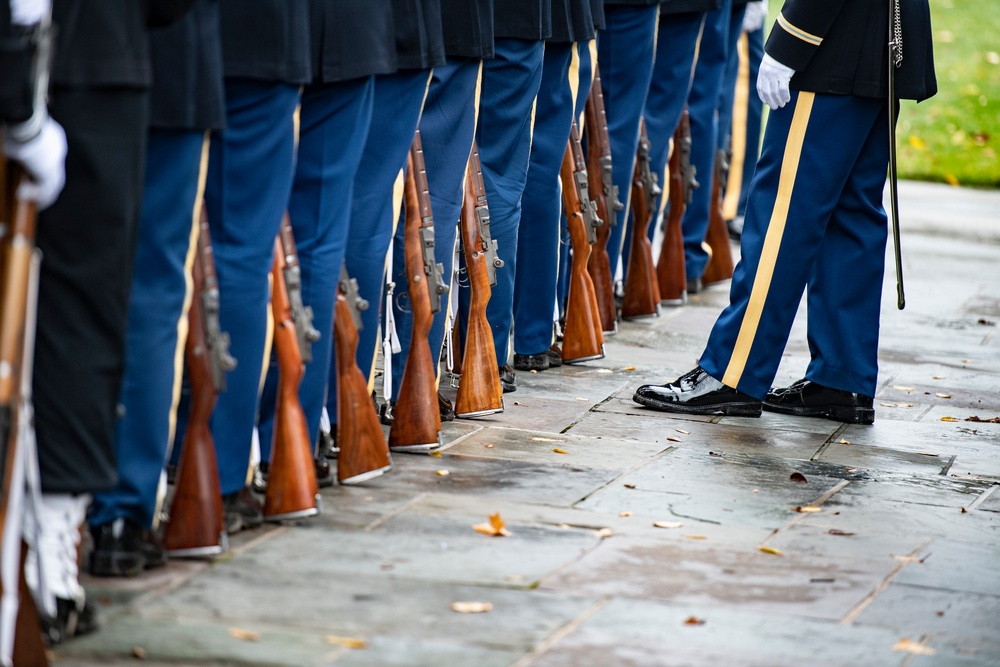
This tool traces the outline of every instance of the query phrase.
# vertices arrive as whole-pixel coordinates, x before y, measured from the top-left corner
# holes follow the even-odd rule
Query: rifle
[[[191,388],[190,414],[183,440],[173,499],[164,536],[164,547],[171,556],[199,557],[216,555],[227,550],[227,542],[215,446],[209,424],[218,394],[226,390],[226,373],[236,368],[236,361],[229,353],[229,334],[220,331],[219,312],[219,291],[206,211],[202,202],[196,252],[192,270],[195,298],[189,310],[189,329],[185,349]]]
[[[703,285],[708,285],[732,279],[734,268],[727,225],[723,216],[722,207],[724,185],[728,179],[728,163],[725,150],[719,149],[716,154],[715,165],[709,211],[709,224],[706,234],[705,241],[711,248],[711,256],[702,276]]]
[[[0,583],[0,657],[6,664],[47,666],[49,662],[41,636],[39,618],[33,597],[26,584],[24,568],[27,552],[21,529],[25,489],[25,469],[34,459],[26,447],[34,447],[30,421],[30,373],[39,259],[35,246],[37,211],[34,203],[17,198],[16,192],[23,176],[20,169],[6,163],[0,154],[0,297],[0,366],[8,370],[0,376],[0,541],[3,549],[4,571]],[[7,567],[12,554],[18,559],[16,568]]]
[[[341,485],[355,484],[381,475],[393,466],[379,420],[368,393],[368,382],[357,363],[358,332],[362,326],[360,312],[368,308],[368,302],[359,297],[357,280],[349,277],[345,263],[342,268],[335,308],[334,328],[337,404],[337,443],[339,450],[337,458],[338,480]]]
[[[312,359],[312,344],[321,339],[321,334],[313,325],[313,312],[311,307],[303,304],[301,271],[290,218],[286,215],[283,219],[279,233],[279,237],[284,254],[284,265],[283,274],[291,310],[291,316],[294,323],[298,339],[299,349],[303,363],[308,364]]]
[[[617,330],[617,305],[614,298],[613,277],[611,273],[608,249],[611,227],[616,224],[616,212],[624,209],[624,205],[619,199],[618,187],[612,183],[612,158],[600,75],[596,65],[591,92],[586,104],[586,129],[588,141],[587,161],[590,190],[596,194],[596,212],[598,217],[606,223],[597,228],[596,239],[587,267],[593,282],[604,335],[613,335]]]
[[[686,299],[686,273],[683,236],[681,226],[687,204],[690,203],[693,191],[699,185],[695,179],[695,168],[690,164],[691,142],[689,113],[685,108],[674,134],[673,148],[669,163],[670,180],[669,185],[669,211],[663,224],[664,234],[657,269],[658,284],[662,302],[671,305],[682,305]]]
[[[600,318],[594,285],[587,268],[592,243],[596,242],[596,229],[601,223],[597,217],[593,202],[589,199],[588,178],[578,129],[574,119],[561,170],[562,190],[572,248],[572,261],[570,271],[562,350],[563,362],[569,364],[604,358],[603,326]]]
[[[652,257],[651,245],[648,236],[649,225],[656,213],[656,203],[661,191],[650,165],[650,145],[644,120],[640,120],[640,135],[632,187],[633,215],[634,220],[622,307],[622,320],[628,320],[658,316],[661,297]]]
[[[404,251],[413,319],[411,342],[401,382],[389,436],[390,450],[414,452],[433,450],[440,447],[441,425],[436,383],[436,365],[431,353],[428,338],[434,314],[440,309],[441,295],[448,290],[443,282],[441,265],[436,263],[434,252],[434,226],[419,130],[417,130],[410,150],[408,171],[405,183],[406,212],[404,234]]]
[[[279,371],[279,385],[274,420],[274,433],[266,496],[263,511],[265,519],[274,521],[312,516],[319,512],[319,496],[311,443],[307,423],[298,396],[299,388],[304,371],[296,325],[293,319],[291,302],[285,281],[285,255],[280,238],[275,238],[272,271],[273,281],[271,303],[274,325],[274,345],[277,355]],[[284,224],[288,224],[288,215],[286,211]]]
[[[496,255],[496,241],[492,240],[489,232],[490,218],[478,149],[473,145],[467,169],[463,207],[461,214],[461,239],[469,282],[471,299],[465,339],[463,345],[462,372],[455,405],[456,415],[460,417],[482,416],[503,411],[502,388],[496,368],[494,340],[486,312],[491,293],[491,285],[496,283],[495,269],[504,264]]]

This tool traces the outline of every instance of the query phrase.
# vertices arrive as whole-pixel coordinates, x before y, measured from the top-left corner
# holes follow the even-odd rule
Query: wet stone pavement
[[[176,561],[133,580],[84,580],[103,617],[102,631],[57,647],[55,665],[148,665],[610,666],[725,665],[963,666],[1000,664],[1000,424],[980,422],[1000,415],[1000,194],[907,183],[902,185],[907,309],[897,312],[891,257],[884,287],[880,379],[874,427],[765,413],[760,419],[665,416],[631,403],[638,385],[672,379],[694,365],[716,315],[727,301],[727,289],[715,287],[656,319],[623,324],[600,361],[533,374],[522,372],[501,416],[445,424],[442,457],[396,454],[392,472],[361,486],[324,489],[322,515],[299,526],[267,526],[235,537],[230,554],[214,562]],[[801,377],[808,359],[802,306],[776,382],[785,385]],[[472,529],[499,512],[511,534],[493,538]],[[485,613],[457,613],[450,606],[458,601],[490,603]]]

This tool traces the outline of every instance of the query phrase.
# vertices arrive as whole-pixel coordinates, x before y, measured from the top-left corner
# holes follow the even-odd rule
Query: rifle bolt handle
[[[504,260],[503,260],[498,257],[494,259],[493,264],[495,268],[502,268],[505,264]]]
[[[369,307],[369,302],[365,299],[357,298],[356,303],[356,307],[358,311],[366,311]]]
[[[321,334],[318,330],[314,328],[310,328],[305,332],[304,336],[307,341],[311,343],[318,342],[321,338]]]

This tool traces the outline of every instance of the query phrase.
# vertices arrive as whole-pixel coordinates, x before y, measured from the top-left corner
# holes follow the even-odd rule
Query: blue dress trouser
[[[353,195],[350,206],[350,227],[347,238],[346,263],[348,273],[357,280],[359,295],[369,303],[369,308],[361,313],[362,326],[356,358],[360,370],[371,381],[373,375],[384,286],[386,256],[392,239],[402,200],[402,174],[420,117],[431,70],[403,70],[394,74],[376,76],[372,117],[354,183]],[[327,409],[332,422],[336,422],[336,369],[333,363],[330,369]]]
[[[650,154],[651,168],[655,170],[662,190],[661,196],[657,201],[657,213],[662,209],[669,190],[667,172],[671,140],[679,122],[691,88],[692,71],[699,38],[706,15],[703,11],[687,13],[661,15],[658,30],[656,57],[651,85],[643,114],[650,143]],[[652,241],[656,226],[652,223],[647,230]],[[626,241],[626,250],[630,247],[630,236]]]
[[[205,134],[199,131],[165,130],[149,130],[143,201],[129,303],[124,372],[120,398],[123,414],[117,422],[114,441],[118,479],[115,490],[94,495],[89,520],[96,527],[123,517],[145,529],[153,526],[159,480],[174,432],[187,328],[187,310],[192,292],[189,267],[193,257],[197,203],[201,183]]]
[[[612,181],[618,186],[621,200],[626,204],[623,210],[617,212],[617,224],[612,227],[608,243],[611,273],[616,274],[620,255],[625,244],[625,230],[630,211],[631,185],[639,134],[639,125],[652,80],[659,6],[608,5],[605,10],[607,28],[598,35],[598,55],[612,155],[613,172]]]
[[[805,377],[830,388],[873,396],[876,388],[879,319],[887,225],[882,202],[888,162],[888,108],[885,100],[793,92],[790,104],[770,114],[762,152],[751,186],[741,244],[741,260],[734,271],[729,304],[718,319],[699,363],[711,376],[751,396],[763,398],[775,376],[804,289],[808,286],[808,341],[812,358]]]
[[[579,60],[576,43],[548,43],[545,47],[542,77],[536,103],[534,128],[526,183],[522,199],[522,211],[517,240],[517,256],[513,299],[514,327],[514,351],[518,354],[531,355],[544,353],[552,343],[554,305],[556,301],[557,275],[560,257],[560,236],[562,212],[560,172],[574,114],[574,94],[579,78]]]
[[[692,139],[691,162],[696,169],[697,178],[701,185],[692,194],[692,200],[688,205],[682,222],[687,278],[693,280],[701,277],[709,259],[708,254],[702,246],[708,229],[712,187],[718,134],[717,106],[726,68],[732,0],[724,0],[720,8],[707,13],[688,101]]]
[[[269,276],[273,259],[274,241],[289,201],[294,171],[295,149],[293,115],[299,100],[299,86],[253,80],[227,78],[225,82],[226,104],[226,130],[212,136],[205,198],[220,289],[220,325],[231,337],[230,351],[239,363],[227,376],[227,391],[219,395],[212,419],[212,432],[216,446],[222,494],[234,493],[246,485],[264,359],[269,303]]]
[[[726,55],[726,67],[721,84],[717,106],[718,120],[718,126],[717,145],[719,149],[726,149],[731,135],[733,117],[735,90],[739,65],[738,43],[743,31],[742,26],[746,10],[745,5],[737,9],[735,7],[731,13],[727,36]]]
[[[763,54],[763,28],[746,34],[749,70],[746,85],[748,86],[745,112],[746,126],[742,149],[742,171],[736,175],[731,169],[737,167],[735,158],[732,164],[727,188],[740,187],[735,211],[727,211],[727,215],[742,216],[745,212],[750,183],[756,166],[761,136],[763,103],[756,91],[756,83]],[[737,148],[734,144],[734,155]],[[736,85],[742,85],[741,81]]]
[[[432,211],[434,219],[435,261],[443,265],[443,277],[450,290],[454,262],[456,234],[464,196],[465,175],[475,133],[478,101],[476,96],[482,61],[478,59],[449,59],[445,65],[434,69],[420,121],[420,129]],[[402,295],[409,292],[405,262],[404,223],[397,224],[394,246],[393,277],[400,298],[393,303],[395,321],[401,352],[392,356],[392,401],[397,397],[411,341],[413,321],[408,299]],[[449,298],[458,298],[449,291],[441,300],[441,308],[434,316],[428,336],[432,359],[439,359],[444,340]]]
[[[510,334],[513,316],[513,298],[518,232],[521,215],[521,199],[526,182],[531,142],[533,106],[541,82],[544,42],[499,37],[495,42],[495,58],[483,62],[480,113],[476,136],[491,216],[491,232],[498,245],[498,255],[506,265],[496,272],[497,279],[487,309],[487,317],[493,332],[498,367],[507,363]],[[469,291],[462,288],[460,296],[464,312],[468,309]]]
[[[303,91],[300,112],[299,141],[293,186],[288,208],[301,270],[303,304],[313,310],[313,325],[321,334],[320,340],[312,346],[312,361],[306,365],[299,390],[299,396],[309,429],[310,443],[316,443],[331,370],[334,308],[350,222],[349,214],[355,177],[371,118],[374,98],[374,77],[365,77],[332,84],[307,86]],[[272,353],[270,366],[263,390],[258,424],[262,462],[270,459],[279,376],[276,353]]]

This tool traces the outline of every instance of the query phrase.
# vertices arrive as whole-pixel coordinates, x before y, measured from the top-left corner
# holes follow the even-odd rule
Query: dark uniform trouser
[[[804,288],[808,287],[808,338],[812,358],[805,377],[824,386],[874,396],[876,386],[878,329],[887,227],[882,201],[888,160],[888,129],[887,102],[878,99],[793,92],[790,104],[770,114],[763,149],[751,187],[742,239],[741,260],[734,273],[729,304],[717,321],[699,363],[711,376],[754,397],[763,398],[775,376]]]
[[[141,202],[148,119],[148,91],[125,89],[70,89],[55,87],[52,91],[49,112],[67,131],[67,184],[56,203],[40,215],[37,227],[37,246],[44,254],[39,288],[38,325],[34,361],[33,392],[42,486],[46,493],[88,493],[111,489],[117,480],[112,438],[124,361],[129,287]]]
[[[157,500],[158,481],[170,446],[173,442],[187,328],[187,308],[191,298],[190,270],[196,237],[195,212],[207,159],[206,133],[195,130],[154,130],[149,131],[143,203],[129,303],[125,368],[120,399],[123,411],[115,432],[115,449],[119,479],[115,490],[94,495],[89,518],[92,525],[99,526],[123,517],[146,529],[152,527]]]

